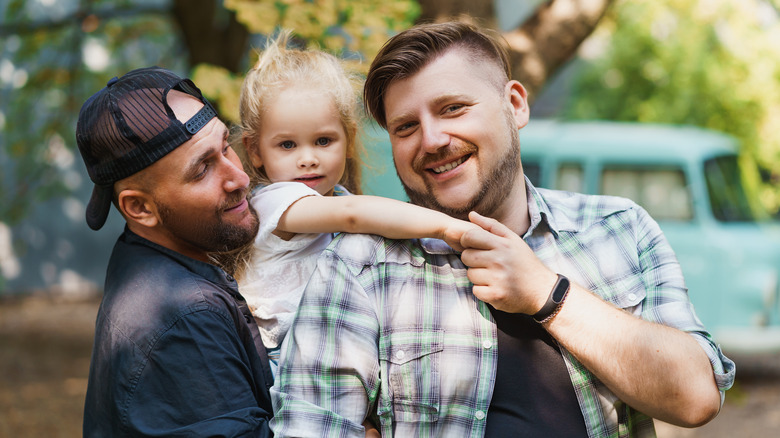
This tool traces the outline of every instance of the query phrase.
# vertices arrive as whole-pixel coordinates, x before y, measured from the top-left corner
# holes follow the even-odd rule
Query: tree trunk
[[[216,0],[173,0],[172,16],[182,31],[182,37],[189,52],[189,63],[191,67],[201,63],[207,63],[222,67],[232,72],[237,73],[241,71],[241,62],[246,52],[249,39],[249,33],[244,26],[237,21],[234,12],[226,9]]]
[[[523,83],[529,94],[529,103],[541,91],[546,81],[575,54],[580,44],[589,36],[614,0],[551,0],[537,8],[535,13],[518,28],[501,33],[509,44],[513,78]],[[422,10],[420,21],[442,21],[455,17],[461,19],[470,20],[482,25],[497,29],[492,0],[419,0]]]

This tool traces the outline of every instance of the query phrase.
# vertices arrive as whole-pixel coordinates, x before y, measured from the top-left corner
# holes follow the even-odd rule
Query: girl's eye
[[[326,137],[321,137],[316,140],[316,145],[321,146],[327,146],[331,141],[332,140]]]
[[[280,147],[284,149],[291,149],[295,147],[295,143],[291,141],[282,141],[284,142],[280,143]]]

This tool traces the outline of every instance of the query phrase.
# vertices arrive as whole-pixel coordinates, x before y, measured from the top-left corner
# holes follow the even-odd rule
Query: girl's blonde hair
[[[259,141],[262,117],[271,107],[275,97],[285,88],[299,86],[309,89],[314,87],[331,96],[337,111],[346,136],[347,143],[345,171],[339,183],[354,194],[361,194],[361,162],[362,146],[358,134],[358,98],[361,84],[356,75],[347,72],[342,62],[333,55],[317,50],[301,50],[286,47],[292,35],[290,31],[283,31],[275,39],[270,41],[253,68],[247,73],[241,89],[239,109],[240,117],[240,142],[244,149],[244,158],[250,157],[251,148],[256,148]],[[254,167],[249,160],[249,165],[245,166],[256,183],[270,183],[264,169]]]

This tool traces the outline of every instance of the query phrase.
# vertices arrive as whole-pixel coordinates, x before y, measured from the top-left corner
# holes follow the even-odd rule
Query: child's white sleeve
[[[321,196],[319,193],[302,183],[298,182],[281,182],[274,183],[263,188],[251,197],[250,203],[257,213],[260,221],[260,228],[255,241],[255,246],[273,246],[277,244],[278,237],[272,234],[277,227],[281,217],[293,203],[304,197],[311,196]]]

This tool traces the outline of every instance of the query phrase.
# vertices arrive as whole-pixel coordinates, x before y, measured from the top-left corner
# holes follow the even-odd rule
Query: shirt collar
[[[565,191],[544,189],[534,187],[526,177],[526,187],[531,224],[526,235],[530,235],[539,225],[545,224],[556,238],[562,232],[578,232],[587,226],[589,217],[587,205],[583,204],[583,195]]]
[[[531,183],[526,175],[525,180],[527,201],[530,224],[528,229],[523,237],[531,236],[536,229],[543,224],[552,232],[555,237],[558,237],[558,232],[559,228],[547,204],[537,188]]]
[[[211,282],[237,291],[237,284],[234,278],[223,270],[215,265],[190,258],[180,253],[167,248],[146,239],[138,235],[125,226],[123,237],[127,243],[132,244],[144,245],[164,254],[173,259],[191,271]]]

